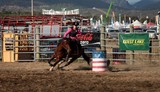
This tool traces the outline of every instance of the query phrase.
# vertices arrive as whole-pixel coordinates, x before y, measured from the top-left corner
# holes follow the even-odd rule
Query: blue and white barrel
[[[106,53],[105,51],[94,51],[92,54],[92,71],[98,72],[102,72],[106,71],[107,67]]]

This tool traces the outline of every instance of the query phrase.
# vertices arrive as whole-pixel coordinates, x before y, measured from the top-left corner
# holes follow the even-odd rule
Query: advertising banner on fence
[[[78,38],[79,39],[82,46],[95,46],[100,45],[100,33],[98,32],[82,32],[82,35],[79,35]]]
[[[128,34],[119,34],[119,46],[121,50],[149,50],[149,35],[146,33],[141,33],[139,34],[135,33],[132,33]]]

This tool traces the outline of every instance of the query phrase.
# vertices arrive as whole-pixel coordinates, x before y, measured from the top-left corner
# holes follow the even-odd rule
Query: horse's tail
[[[87,62],[89,66],[90,65],[91,59],[89,56],[87,56],[83,51],[82,56]]]

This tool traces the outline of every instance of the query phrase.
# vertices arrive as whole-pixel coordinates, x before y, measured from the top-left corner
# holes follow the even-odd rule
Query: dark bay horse
[[[87,60],[88,65],[89,64],[91,60],[90,57],[89,57],[84,53],[84,49],[80,46],[81,45],[76,42],[74,42],[69,38],[63,38],[61,42],[57,45],[57,47],[54,52],[54,53],[51,58],[48,62],[50,66],[51,66],[50,71],[58,64],[58,68],[65,68],[63,67],[67,66],[77,59],[81,56],[83,57],[86,62]],[[62,62],[67,62],[65,65],[60,67],[60,64],[64,63]],[[53,65],[51,62],[53,60],[54,60],[55,58],[55,61]],[[71,58],[70,60],[68,59]]]

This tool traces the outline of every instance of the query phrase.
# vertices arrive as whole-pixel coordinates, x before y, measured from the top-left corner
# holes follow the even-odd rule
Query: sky
[[[131,4],[133,4],[141,0],[126,0]]]

